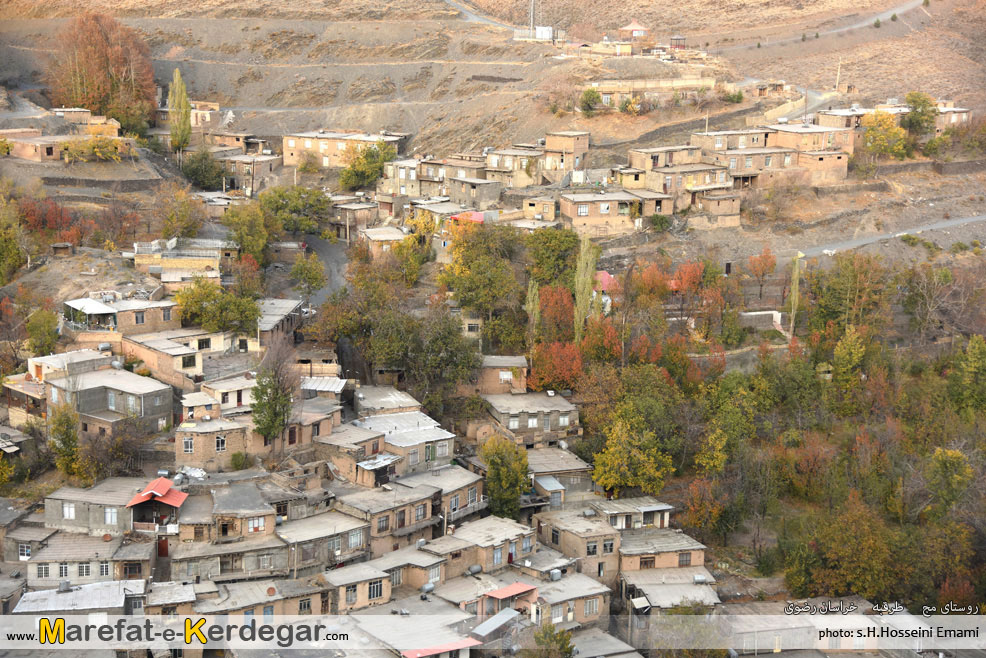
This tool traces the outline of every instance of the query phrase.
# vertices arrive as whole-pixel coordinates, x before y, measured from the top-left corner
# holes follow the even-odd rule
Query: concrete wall
[[[46,498],[44,511],[45,527],[74,532],[85,532],[93,536],[99,536],[109,534],[116,536],[121,535],[131,529],[132,510],[122,505],[107,505],[87,502],[83,500],[68,501]],[[117,524],[105,524],[105,508],[117,508]],[[63,502],[68,502],[74,504],[74,519],[66,519],[63,515]]]
[[[232,454],[238,452],[252,454],[251,444],[248,440],[248,429],[244,427],[233,429],[226,429],[216,432],[202,432],[178,429],[175,436],[175,461],[177,465],[201,468],[211,472],[231,469]],[[226,440],[226,449],[222,452],[216,452],[216,436],[224,436]],[[189,453],[184,452],[184,438],[192,438],[193,452]]]
[[[636,571],[641,570],[640,563],[642,558],[654,558],[654,568],[677,568],[679,565],[678,553],[691,553],[691,562],[690,566],[704,566],[704,550],[700,550],[667,552],[647,555],[620,555],[620,571]]]

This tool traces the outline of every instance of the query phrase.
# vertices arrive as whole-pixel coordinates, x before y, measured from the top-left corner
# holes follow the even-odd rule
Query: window
[[[477,502],[478,497],[477,492],[477,487],[469,487],[467,495],[468,504],[472,504]]]
[[[194,449],[194,439],[191,437],[183,437],[183,451],[185,454],[189,454],[193,453]]]
[[[403,578],[403,568],[397,568],[389,572],[392,589],[401,585]]]
[[[293,139],[289,139],[288,142],[288,146],[292,148],[295,147],[295,140]]]
[[[142,574],[142,565],[138,562],[129,562],[124,564],[124,579],[140,578]]]
[[[356,585],[346,585],[346,604],[355,604],[357,599],[357,589]]]
[[[586,599],[584,603],[584,616],[588,617],[596,615],[598,612],[598,598],[593,598],[589,599]]]
[[[75,507],[74,502],[63,502],[62,507],[62,511],[63,519],[68,519],[75,520]]]
[[[560,623],[564,621],[564,605],[553,605],[551,609],[551,621],[555,624]]]
[[[370,581],[368,591],[368,597],[370,600],[377,599],[382,597],[382,580],[381,579]]]
[[[59,391],[58,389],[53,387],[51,390],[52,402],[56,404],[58,403],[58,397]]]
[[[190,368],[194,368],[196,364],[196,358],[194,354],[182,356],[182,369]]]
[[[226,451],[226,441],[225,437],[217,436],[215,440],[215,450],[217,453]]]
[[[127,395],[127,408],[128,412],[132,415],[136,413],[136,397],[132,395]]]
[[[678,554],[678,566],[680,567],[691,566],[691,557],[692,557],[690,552],[683,552]]]
[[[436,457],[446,457],[448,454],[449,445],[448,442],[442,442],[436,444]]]
[[[49,564],[37,564],[37,578],[41,579],[45,579],[49,578]]]
[[[587,542],[586,547],[586,552],[587,556],[593,556],[597,555],[598,548],[598,544],[595,540],[591,542]]]
[[[299,601],[299,607],[298,614],[311,614],[311,598],[305,598],[300,600]]]
[[[789,154],[785,154],[784,159],[784,166],[786,167],[790,165],[791,163],[791,155]]]
[[[439,582],[441,578],[441,564],[433,566],[429,569],[429,581],[427,582],[434,583]]]
[[[340,552],[341,550],[342,541],[340,536],[336,536],[328,539],[328,542],[327,542],[330,558],[334,556],[334,554]]]
[[[99,564],[99,574],[101,577],[110,575],[110,566],[108,561],[101,561]]]
[[[419,463],[418,450],[416,449],[411,449],[408,454],[408,459],[409,465],[413,466]]]
[[[198,339],[197,344],[197,350],[206,350],[211,349],[211,338],[205,338],[201,339]]]
[[[500,370],[499,373],[499,381],[502,385],[502,383],[508,383],[512,382],[513,376],[512,371],[506,370]]]
[[[559,542],[560,537],[558,529],[552,527],[551,532],[551,543],[557,545]]]
[[[715,136],[715,148],[721,148],[723,144],[723,141],[721,136],[717,136],[716,138]]]
[[[227,392],[222,392],[221,395],[221,403],[226,405],[229,401],[229,393]]]
[[[64,562],[58,564],[58,568],[59,578],[64,578],[68,577],[68,564]]]
[[[84,422],[82,424],[82,431],[85,432],[83,433],[88,432],[88,424]]]
[[[420,521],[424,519],[426,512],[426,508],[425,504],[420,504],[415,507],[415,522]]]
[[[246,610],[243,612],[244,622],[247,625],[249,625],[254,617],[255,611],[251,609],[252,610]]]
[[[91,565],[88,563],[78,563],[78,577],[87,577],[91,576]]]
[[[729,169],[735,169],[736,167],[736,158],[730,158],[729,161]]]
[[[165,321],[170,321],[172,312],[171,308],[164,308],[162,311],[162,319]]]
[[[522,542],[522,553],[529,553],[532,549],[532,536],[524,536]]]
[[[272,569],[272,555],[260,555],[259,558],[259,569]]]
[[[248,519],[248,533],[256,533],[263,532],[265,528],[265,521],[264,517],[252,517]]]
[[[560,414],[559,417],[558,423],[560,427],[565,427],[569,426],[569,414]]]
[[[399,179],[403,179],[402,180],[406,178],[406,169],[402,168],[399,168],[398,171],[399,175]]]
[[[744,165],[746,169],[752,168],[753,164],[753,160],[752,156],[747,156],[745,159],[745,165]]]
[[[772,156],[768,155],[766,156],[765,157],[765,168],[767,168],[771,167],[772,163]]]
[[[263,611],[264,621],[269,622],[273,620],[274,608],[271,604],[267,606],[264,606]]]
[[[468,323],[467,326],[467,332],[470,333],[476,333],[480,331],[480,327],[478,323]]]
[[[315,422],[312,426],[312,434],[313,438],[319,436],[320,434],[320,422]]]
[[[608,203],[600,203],[599,206],[599,213],[602,214],[609,214],[610,210],[610,204]]]
[[[117,508],[113,507],[111,508],[104,508],[104,525],[117,525],[118,519]]]
[[[454,512],[459,509],[460,499],[459,495],[455,493],[450,499],[449,505],[449,509]]]
[[[515,416],[511,416],[508,420],[508,429],[518,429],[519,425],[519,417]]]
[[[588,216],[589,212],[589,208],[588,204],[577,204],[577,216]]]
[[[538,425],[538,419],[536,415],[530,414],[532,415],[528,415],[528,423],[527,425],[529,429],[537,429]]]
[[[651,557],[640,557],[640,570],[654,568],[655,564],[655,559],[652,555]]]
[[[493,553],[493,564],[498,565],[502,563],[502,547],[495,547]]]
[[[337,151],[341,151],[345,150],[345,143],[343,142],[337,142]]]
[[[134,316],[135,318],[135,324],[140,325],[145,323],[145,312],[135,312]]]
[[[389,523],[390,517],[388,515],[379,517],[377,523],[377,529],[378,533],[383,533],[389,530]]]
[[[31,545],[28,543],[18,543],[18,554],[19,558],[23,560],[30,558],[31,554]]]
[[[349,532],[348,543],[349,549],[355,549],[361,547],[363,544],[363,533],[362,529],[354,529]]]
[[[311,148],[312,146],[312,141],[309,139],[305,139],[304,142],[305,148]]]
[[[607,540],[604,540],[603,545],[603,554],[612,554],[614,549],[614,541],[611,539]]]

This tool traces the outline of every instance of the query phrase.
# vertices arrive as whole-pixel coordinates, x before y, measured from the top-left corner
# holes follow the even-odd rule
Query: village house
[[[643,228],[645,218],[655,214],[670,214],[672,210],[672,198],[667,193],[638,195],[635,191],[620,190],[594,193],[568,193],[560,195],[559,210],[560,215],[570,227],[581,235],[600,237],[622,234]]]
[[[377,414],[354,421],[355,425],[371,431],[382,433],[386,452],[403,458],[396,464],[397,476],[429,469],[448,464],[454,454],[454,434],[441,428],[438,422],[419,411],[397,413]]]
[[[233,455],[240,453],[250,456],[269,452],[258,445],[263,441],[255,441],[252,430],[248,425],[221,416],[204,413],[200,417],[186,418],[176,429],[174,445],[176,466],[198,468],[211,472],[224,471],[232,468]]]
[[[445,581],[444,567],[445,558],[421,550],[415,547],[407,547],[372,560],[367,564],[388,573],[393,594],[401,588],[420,590],[438,586]]]
[[[32,523],[25,523],[16,527],[8,528],[5,533],[3,548],[3,562],[26,562],[42,548],[49,537],[53,536],[57,530]]]
[[[266,347],[281,339],[287,339],[293,343],[294,339],[294,333],[301,325],[303,321],[302,310],[303,300],[297,299],[282,299],[264,298],[257,301],[262,313],[258,321],[257,338],[262,347]]]
[[[225,183],[224,190],[233,191],[241,191],[245,197],[252,198],[257,194],[267,188],[277,184],[278,174],[282,164],[282,157],[277,155],[249,154],[238,153],[222,155],[215,158],[223,166]]]
[[[207,145],[214,146],[233,147],[239,149],[244,155],[249,152],[258,153],[262,153],[266,140],[258,139],[250,132],[224,130],[209,130],[202,137],[202,142]]]
[[[418,175],[420,161],[416,159],[402,159],[384,163],[383,176],[378,180],[376,189],[378,193],[416,197],[422,195],[421,186]]]
[[[647,528],[670,528],[670,515],[673,507],[650,496],[639,497],[612,499],[601,499],[590,503],[591,507],[617,530]]]
[[[624,572],[661,568],[672,568],[704,565],[705,546],[687,535],[669,528],[642,528],[637,530],[627,530],[622,533],[619,551],[620,557],[620,572]]]
[[[628,24],[619,29],[618,33],[620,41],[631,41],[648,39],[650,35],[650,29],[642,25],[635,19]]]
[[[789,148],[804,152],[812,152],[827,151],[834,152],[841,151],[851,156],[854,150],[854,141],[851,129],[815,125],[800,123],[790,123],[788,124],[775,124],[767,127],[774,132],[770,136],[771,145],[778,147]]]
[[[221,285],[221,273],[217,270],[210,270],[201,272],[197,272],[189,270],[162,270],[159,272],[149,272],[150,275],[160,279],[163,288],[166,295],[172,296],[181,291],[192,286],[199,278],[204,279],[213,284],[217,285]]]
[[[548,196],[535,196],[524,200],[522,206],[524,218],[530,220],[549,222],[553,222],[556,218],[556,209],[555,198]]]
[[[760,187],[786,183],[790,184],[799,182],[805,176],[803,170],[798,168],[798,153],[793,148],[767,147],[736,149],[726,149],[712,152],[707,156],[711,162],[727,168],[735,188]]]
[[[692,164],[701,162],[702,147],[694,145],[674,145],[658,147],[632,149],[628,151],[628,171],[648,171],[683,164]],[[631,182],[640,182],[641,178],[633,178]]]
[[[218,590],[216,585],[210,581],[199,583],[194,583],[179,581],[157,581],[148,584],[144,606],[144,614],[172,618],[182,615],[194,615],[193,605],[198,598],[205,598],[217,594]]]
[[[133,254],[134,267],[137,271],[148,273],[161,273],[174,270],[185,272],[207,272],[225,270],[238,255],[238,247],[234,244],[222,240],[186,239],[173,238],[168,240],[161,239],[149,242],[135,242]]]
[[[411,136],[407,133],[390,133],[372,134],[356,132],[342,132],[316,131],[290,134],[284,136],[282,142],[282,152],[285,166],[299,166],[309,157],[316,166],[324,168],[341,168],[349,165],[348,158],[353,149],[358,152],[368,147],[376,146],[381,142],[391,145],[395,148],[397,155],[401,155]]]
[[[956,107],[953,100],[937,100],[936,105],[938,112],[935,119],[935,136],[941,136],[947,129],[959,127],[970,122],[972,113],[971,110],[966,108]]]
[[[252,391],[256,384],[256,378],[248,372],[246,374],[203,382],[201,386],[201,391],[220,403],[219,407],[223,416],[233,416],[240,413],[249,413],[253,402]]]
[[[431,197],[436,196],[446,196],[450,193],[447,183],[450,178],[469,179],[486,179],[486,163],[485,158],[469,159],[459,156],[453,156],[449,158],[421,160],[418,167],[419,192],[421,196]]]
[[[47,416],[47,403],[44,384],[47,378],[59,378],[102,369],[110,365],[113,360],[112,354],[102,351],[86,349],[56,354],[32,357],[28,359],[25,373],[5,377],[3,383],[9,414],[9,422],[15,426],[22,426],[31,419],[42,420]]]
[[[111,301],[104,301],[91,297],[86,297],[63,302],[63,316],[71,328],[83,330],[101,330],[116,331],[123,335],[154,332],[180,328],[180,320],[176,302],[168,300],[122,299],[113,299],[116,293],[93,293]]]
[[[390,601],[390,606],[376,606],[368,608],[358,614],[355,619],[361,631],[368,635],[367,640],[360,640],[362,647],[374,647],[374,641],[387,648],[393,655],[405,658],[469,658],[471,649],[477,648],[482,643],[469,635],[469,615],[442,600],[429,596],[423,598],[416,595]],[[394,609],[400,610],[401,614],[391,614]],[[375,655],[385,655],[379,649]]]
[[[489,394],[481,396],[489,403],[490,413],[499,429],[516,442],[523,445],[528,449],[546,446],[556,446],[560,440],[581,435],[581,430],[577,408],[564,397],[541,392],[516,395],[512,394]]]
[[[343,392],[348,384],[348,380],[343,379],[333,376],[317,376],[313,377],[302,377],[300,384],[300,388],[303,399],[324,398],[339,401]]]
[[[543,169],[548,172],[555,171],[565,172],[585,168],[585,157],[589,150],[590,136],[589,131],[580,131],[570,130],[564,131],[547,132],[544,141]]]
[[[548,498],[550,507],[557,508],[567,501],[593,492],[592,467],[573,453],[559,447],[542,447],[528,450],[528,471],[532,478],[534,492]]]
[[[618,582],[619,566],[620,532],[606,521],[605,517],[592,513],[591,507],[580,509],[557,510],[535,514],[532,521],[536,528],[539,542],[557,550],[567,557],[579,559],[578,568],[580,572],[595,579],[611,588],[615,588]]]
[[[207,332],[199,328],[180,328],[150,333],[124,336],[121,342],[121,349],[125,357],[142,362],[143,367],[147,368],[155,378],[180,390],[188,392],[194,391],[205,377],[206,371],[205,364],[207,354],[222,355],[229,349],[231,337],[223,332]]]
[[[459,571],[455,566],[455,560],[461,558],[454,553],[467,552],[469,564],[464,568],[477,564],[481,566],[483,573],[492,574],[501,571],[516,561],[520,561],[536,550],[536,539],[534,529],[510,519],[494,516],[489,516],[481,519],[464,523],[455,527],[453,532],[425,545],[422,550],[439,555],[450,553],[450,567],[447,572],[452,577],[465,573],[465,569]]]
[[[450,579],[435,588],[435,595],[471,615],[475,615],[480,622],[487,623],[507,611],[514,611],[532,621],[535,614],[534,610],[537,606],[538,586],[525,582],[515,582],[510,573],[499,576],[493,576],[483,573],[477,573]]]
[[[37,616],[72,615],[123,615],[142,614],[144,604],[146,583],[142,580],[113,580],[71,587],[66,592],[53,589],[24,593],[12,613]],[[87,655],[91,654],[92,650],[87,650]]]
[[[353,200],[339,201],[333,200],[331,211],[330,224],[334,227],[337,238],[349,244],[353,235],[358,235],[358,231],[367,227],[376,222],[379,210],[378,204],[374,201],[368,201],[356,196]]]
[[[220,104],[216,102],[196,100],[190,100],[190,122],[191,126],[195,132],[203,132],[219,122],[220,118]],[[170,126],[170,110],[167,106],[157,107],[156,114],[156,124],[160,127],[166,127]]]
[[[609,587],[583,573],[571,573],[560,579],[536,583],[537,589],[537,605],[534,609],[533,621],[535,625],[540,626],[548,622],[563,629],[602,626],[609,617],[610,597],[611,591]]]
[[[211,591],[205,596],[200,596],[192,606],[194,616],[211,615],[223,616],[233,614],[242,615],[243,619],[248,621],[253,618],[262,619],[264,623],[271,623],[275,616],[286,615],[290,616],[328,613],[324,604],[325,586],[317,579],[272,579],[247,582],[214,583],[215,595]]]
[[[775,132],[772,127],[751,127],[746,129],[696,132],[692,133],[689,139],[690,146],[698,147],[704,152],[711,152],[735,149],[756,148],[764,148],[771,145],[778,146],[773,136]]]
[[[323,577],[329,588],[329,614],[342,614],[389,602],[391,597],[391,579],[388,573],[370,563],[350,565],[326,572]]]
[[[300,519],[283,522],[276,526],[275,534],[287,544],[291,553],[291,563],[292,577],[301,577],[365,559],[369,553],[366,538],[370,525],[365,521],[334,510]]]
[[[435,486],[442,490],[441,514],[445,525],[457,524],[485,510],[488,504],[484,491],[484,481],[481,476],[455,464],[435,467],[428,471],[401,476],[393,481],[393,485],[415,488],[421,485]]]
[[[47,380],[47,406],[52,407],[67,402],[79,416],[81,435],[85,437],[104,436],[114,437],[121,429],[133,438],[163,431],[171,424],[173,413],[173,395],[171,387],[149,377],[144,377],[122,369],[110,368]]]
[[[109,539],[76,533],[57,532],[44,540],[28,561],[26,569],[28,587],[32,589],[46,589],[59,587],[60,583],[67,581],[72,585],[80,585],[117,580],[144,580],[152,577],[157,554],[156,543],[149,539],[139,542],[124,541],[123,537],[113,537]]]
[[[163,477],[159,477],[149,483],[125,505],[131,511],[133,531],[149,533],[153,535],[177,535],[179,530],[178,520],[180,509],[189,495],[175,488],[173,481]],[[158,552],[167,555],[162,545]],[[163,540],[163,544],[167,545],[167,540]]]
[[[673,210],[680,211],[696,203],[699,197],[708,192],[732,189],[733,184],[726,167],[707,163],[689,163],[687,164],[671,165],[663,168],[646,172],[647,189],[672,196],[674,200]]]
[[[355,411],[360,418],[383,414],[416,412],[422,409],[421,404],[410,395],[391,386],[362,386],[356,389],[355,398]]]
[[[25,559],[31,555],[23,556],[19,555],[16,544],[12,545],[13,551],[8,551],[5,541],[8,530],[13,530],[17,526],[19,521],[29,513],[27,509],[20,509],[19,502],[13,499],[0,497],[0,557],[0,561],[17,561],[20,559]]]
[[[97,536],[107,534],[119,536],[133,529],[133,510],[126,505],[148,485],[146,479],[136,478],[111,477],[100,481],[90,488],[62,487],[45,497],[44,522],[46,528],[76,533],[82,532]]]
[[[384,451],[383,432],[370,430],[351,424],[343,424],[333,428],[331,433],[315,438],[316,455],[321,459],[329,460],[333,471],[346,480],[360,486],[371,488],[378,487],[388,483],[396,475],[397,465],[403,457]]]
[[[441,508],[441,491],[438,487],[421,485],[413,488],[387,485],[383,488],[342,493],[336,499],[336,510],[370,523],[369,544],[371,557],[375,558],[415,543],[420,539],[431,539],[433,532],[433,527],[442,521],[438,514]]]
[[[463,397],[480,394],[497,394],[520,393],[526,392],[528,366],[526,357],[522,355],[516,356],[483,355],[481,367],[478,372],[469,382],[465,382],[459,385],[458,394]]]
[[[448,194],[450,202],[474,208],[482,211],[495,207],[499,204],[503,186],[499,181],[480,178],[453,177],[447,180]]]
[[[383,226],[379,227],[359,229],[360,239],[366,243],[369,249],[370,255],[373,260],[378,260],[384,257],[390,257],[392,249],[398,244],[402,242],[407,236],[402,230],[394,226]]]
[[[509,148],[492,150],[487,154],[486,167],[486,178],[500,182],[504,188],[522,188],[541,183],[544,153],[543,149],[535,147],[525,147],[515,146]]]

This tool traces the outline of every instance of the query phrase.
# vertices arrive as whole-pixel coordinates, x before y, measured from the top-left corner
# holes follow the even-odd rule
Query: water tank
[[[423,547],[427,544],[427,540],[423,538],[419,539],[418,539],[416,543],[416,547],[419,549]]]
[[[467,570],[469,574],[474,575],[478,574],[482,572],[482,565],[477,564],[470,566]]]
[[[115,360],[111,362],[111,366],[115,369],[119,370],[123,368],[123,364],[120,360]]]
[[[434,589],[434,583],[429,582],[424,584],[421,588],[421,592],[425,594],[431,593]]]
[[[71,591],[70,581],[64,580],[66,581],[60,581],[58,587],[57,591],[63,593]]]
[[[559,581],[561,578],[561,571],[558,569],[552,569],[549,573],[549,577],[551,581]]]
[[[98,351],[109,351],[112,347],[111,343],[107,342],[102,342],[104,343],[99,343],[97,346]]]

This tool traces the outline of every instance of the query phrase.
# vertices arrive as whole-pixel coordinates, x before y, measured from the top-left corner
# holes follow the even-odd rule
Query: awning
[[[426,648],[401,651],[402,658],[422,658],[440,654],[451,651],[476,646],[483,643],[473,638],[463,638],[463,639],[437,646]]]
[[[536,586],[520,582],[516,582],[507,586],[487,593],[487,596],[498,599],[507,599],[537,589]]]
[[[156,500],[167,505],[177,508],[181,506],[188,496],[188,494],[173,488],[173,482],[167,478],[159,477],[148,484],[142,492],[138,494],[127,503],[126,507],[131,507],[138,504],[152,500]]]

